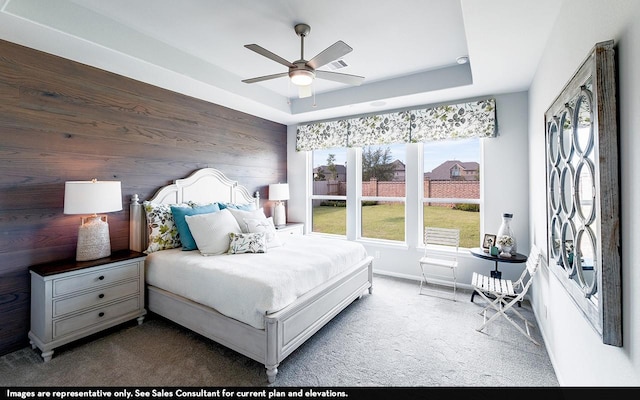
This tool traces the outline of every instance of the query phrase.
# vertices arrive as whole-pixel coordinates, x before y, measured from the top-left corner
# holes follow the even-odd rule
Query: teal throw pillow
[[[252,211],[256,209],[255,203],[240,204],[230,203],[218,203],[220,209],[223,209],[227,208],[240,210],[247,211]]]

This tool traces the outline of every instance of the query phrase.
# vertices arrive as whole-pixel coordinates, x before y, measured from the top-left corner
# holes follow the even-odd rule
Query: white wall
[[[498,137],[482,140],[483,158],[481,165],[482,194],[484,198],[481,226],[485,226],[481,233],[497,233],[502,220],[502,213],[509,212],[514,214],[512,224],[518,243],[518,252],[527,254],[529,250],[529,228],[528,157],[527,128],[528,93],[524,92],[492,96],[496,98]],[[369,242],[363,242],[369,254],[374,255],[379,254],[379,258],[374,260],[374,269],[377,273],[419,280],[418,260],[422,254],[422,250],[416,247],[417,238],[412,239],[407,235],[408,245],[395,246]],[[306,173],[307,158],[305,153],[295,152],[296,126],[288,126],[288,182],[290,186],[291,198],[288,203],[288,221],[305,221],[309,212],[306,199],[308,194],[305,190],[311,175]],[[462,286],[470,284],[473,271],[486,273],[494,267],[493,262],[474,258],[465,249],[461,254],[460,268],[457,277]],[[505,278],[516,279],[523,270],[524,264],[503,264],[499,266]],[[407,151],[407,169],[415,162]],[[453,103],[464,99],[452,99]],[[408,198],[406,207],[410,208]]]
[[[617,45],[620,130],[620,149],[621,241],[622,245],[623,347],[603,345],[600,338],[583,317],[554,275],[544,267],[533,288],[532,300],[545,341],[561,386],[636,386],[640,384],[640,281],[638,262],[640,256],[638,228],[640,221],[640,182],[634,174],[640,170],[640,161],[636,154],[640,149],[640,76],[640,2],[635,0],[565,0],[551,38],[546,48],[529,91],[530,205],[531,236],[544,250],[546,242],[544,113],[581,64],[593,46],[598,42],[613,39]]]

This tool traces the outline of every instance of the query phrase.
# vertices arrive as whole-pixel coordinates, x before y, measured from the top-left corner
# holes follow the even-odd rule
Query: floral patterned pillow
[[[143,253],[149,254],[156,251],[175,248],[182,246],[177,227],[171,210],[171,206],[189,207],[189,204],[158,204],[147,201],[143,203],[149,230],[148,247]]]
[[[234,233],[232,232],[229,234],[230,238],[230,244],[228,254],[254,253],[266,253],[266,236],[264,232],[252,233]]]

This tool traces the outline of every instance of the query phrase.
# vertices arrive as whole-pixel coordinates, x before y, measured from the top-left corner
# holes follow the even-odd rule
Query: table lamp
[[[65,182],[64,206],[64,214],[92,214],[81,218],[81,224],[79,228],[76,256],[76,261],[88,261],[110,256],[111,254],[109,228],[106,215],[96,215],[100,213],[112,212],[122,210],[121,181],[98,181],[94,179],[90,181],[71,181]]]
[[[288,184],[284,183],[280,183],[276,184],[269,184],[269,200],[276,201],[273,218],[275,227],[278,227],[286,225],[286,212],[284,204],[284,201],[289,199],[289,189]]]

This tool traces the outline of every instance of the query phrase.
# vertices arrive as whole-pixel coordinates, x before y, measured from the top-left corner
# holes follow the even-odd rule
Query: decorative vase
[[[503,246],[505,245],[501,246],[501,251],[500,256],[505,257],[511,257],[512,253],[511,254],[512,248],[511,246]]]
[[[512,238],[513,244],[510,246],[500,245],[500,249],[502,253],[509,253],[513,255],[517,253],[517,243],[515,235],[510,225],[511,219],[512,221],[513,214],[509,213],[504,213],[502,216],[502,223],[498,231],[497,235],[498,243],[502,236],[508,236]],[[509,247],[508,250],[505,249]]]

